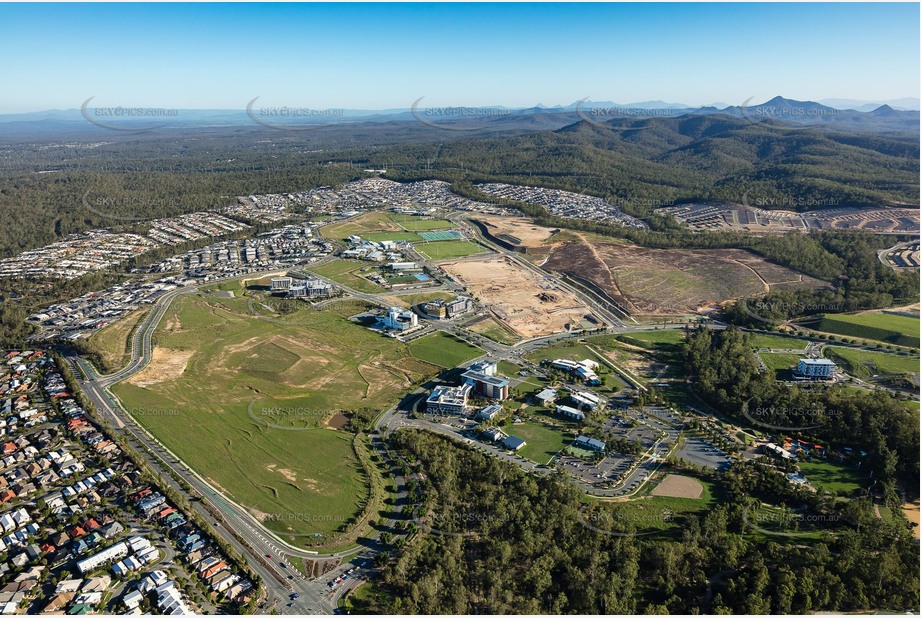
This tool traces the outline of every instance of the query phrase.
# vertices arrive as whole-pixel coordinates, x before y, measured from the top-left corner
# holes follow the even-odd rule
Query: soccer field
[[[424,241],[436,241],[459,240],[464,239],[463,235],[457,230],[443,230],[441,231],[421,232],[417,235]]]
[[[404,215],[392,213],[387,216],[392,222],[404,229],[410,231],[442,230],[454,227],[453,222],[442,219],[434,219],[409,215]]]
[[[466,240],[445,240],[447,241],[434,242],[414,245],[415,249],[427,259],[432,261],[447,260],[455,259],[488,252],[488,250],[480,245]]]

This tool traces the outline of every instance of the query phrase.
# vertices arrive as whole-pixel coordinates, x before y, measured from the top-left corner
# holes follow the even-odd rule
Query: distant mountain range
[[[722,114],[744,119],[751,123],[778,123],[800,128],[821,127],[837,130],[890,134],[919,130],[919,100],[908,98],[882,102],[874,102],[840,99],[826,99],[822,102],[791,100],[779,96],[762,103],[746,101],[738,105],[715,104],[701,107],[693,107],[658,100],[623,104],[606,101],[579,100],[565,106],[518,108],[495,106],[465,107],[427,107],[423,98],[408,108],[372,110],[355,109],[311,110],[299,108],[298,113],[288,113],[254,100],[247,109],[183,109],[167,110],[158,114],[113,112],[111,108],[92,107],[14,114],[0,114],[0,133],[7,137],[28,135],[75,134],[104,131],[110,134],[136,132],[155,129],[232,128],[260,127],[291,130],[319,125],[416,122],[434,128],[455,131],[473,136],[485,132],[555,130],[581,120],[602,124],[613,120]]]
[[[819,100],[821,104],[838,109],[852,109],[858,111],[871,111],[884,105],[888,105],[894,109],[902,111],[916,111],[921,109],[921,98],[906,98],[887,100],[877,100],[869,101],[865,100],[843,99],[836,99],[832,98]]]

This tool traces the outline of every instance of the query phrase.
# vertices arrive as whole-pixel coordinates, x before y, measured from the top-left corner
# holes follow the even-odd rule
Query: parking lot
[[[572,455],[561,455],[557,460],[557,467],[582,482],[593,484],[606,483],[616,483],[620,481],[620,476],[627,471],[635,460],[633,456],[623,454],[613,453],[596,463],[586,461]]]
[[[639,445],[643,452],[653,457],[637,463],[638,456],[614,452],[609,452],[605,458],[598,462],[590,462],[571,454],[559,454],[555,463],[557,469],[567,473],[579,482],[602,487],[617,488],[617,495],[629,494],[639,488],[651,475],[675,444],[685,424],[682,418],[662,406],[648,406],[640,410],[624,409],[608,410],[608,416],[604,423],[604,429],[609,438],[629,440]],[[695,436],[687,436],[686,442],[677,453],[679,457],[693,464],[716,470],[723,470],[729,467],[730,461],[725,453],[703,438]],[[474,442],[481,442],[475,422],[450,416],[434,417],[426,415],[426,419],[452,428],[462,436]]]
[[[679,457],[693,464],[702,466],[717,470],[724,470],[730,466],[730,461],[723,451],[722,451],[703,438],[688,436],[684,444],[678,453]]]

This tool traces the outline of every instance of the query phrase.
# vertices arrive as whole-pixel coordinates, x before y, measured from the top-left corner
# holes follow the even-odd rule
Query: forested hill
[[[113,224],[80,207],[85,192],[102,193],[113,202],[147,203],[150,219],[234,203],[236,195],[266,192],[288,192],[355,179],[368,167],[388,169],[386,177],[396,180],[439,178],[463,185],[489,180],[562,188],[612,198],[632,214],[645,218],[658,206],[696,199],[738,203],[745,200],[762,207],[813,209],[848,206],[918,205],[919,152],[916,134],[904,136],[797,126],[770,119],[759,122],[723,114],[694,114],[662,118],[583,119],[548,131],[548,114],[539,122],[505,124],[467,134],[409,122],[390,122],[332,125],[305,132],[208,128],[134,135],[110,135],[15,143],[0,147],[0,257],[58,240],[69,233]]]
[[[768,614],[863,611],[873,606],[896,612],[917,608],[917,546],[905,527],[873,517],[870,500],[835,502],[795,488],[773,470],[746,461],[719,477],[708,477],[725,501],[698,513],[675,510],[661,533],[648,534],[655,514],[636,503],[596,503],[588,507],[576,487],[555,476],[531,476],[507,463],[430,433],[401,430],[393,438],[393,448],[402,455],[410,502],[403,512],[412,513],[427,527],[416,526],[416,519],[401,520],[397,527],[411,535],[408,542],[380,555],[381,576],[373,585],[378,594],[362,595],[367,601],[352,602],[357,613],[414,614]],[[755,534],[745,513],[766,500],[833,523],[812,534],[798,533],[791,536]]]
[[[790,126],[773,120],[757,122],[725,115],[687,115],[673,118],[619,119],[606,122],[582,120],[553,132],[444,144],[428,170],[452,178],[475,176],[482,179],[499,177],[509,182],[587,191],[600,196],[619,199],[632,214],[644,217],[657,206],[696,200],[741,203],[745,200],[766,209],[813,210],[837,207],[918,205],[919,148],[916,136],[884,136]],[[413,149],[409,148],[389,158],[397,163],[395,171],[408,177],[417,175],[412,166]]]

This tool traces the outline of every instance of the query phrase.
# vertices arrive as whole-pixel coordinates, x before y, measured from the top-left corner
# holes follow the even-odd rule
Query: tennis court
[[[418,232],[418,234],[423,240],[431,242],[434,241],[460,240],[464,238],[460,231],[453,229],[451,230],[445,230],[422,232]]]

